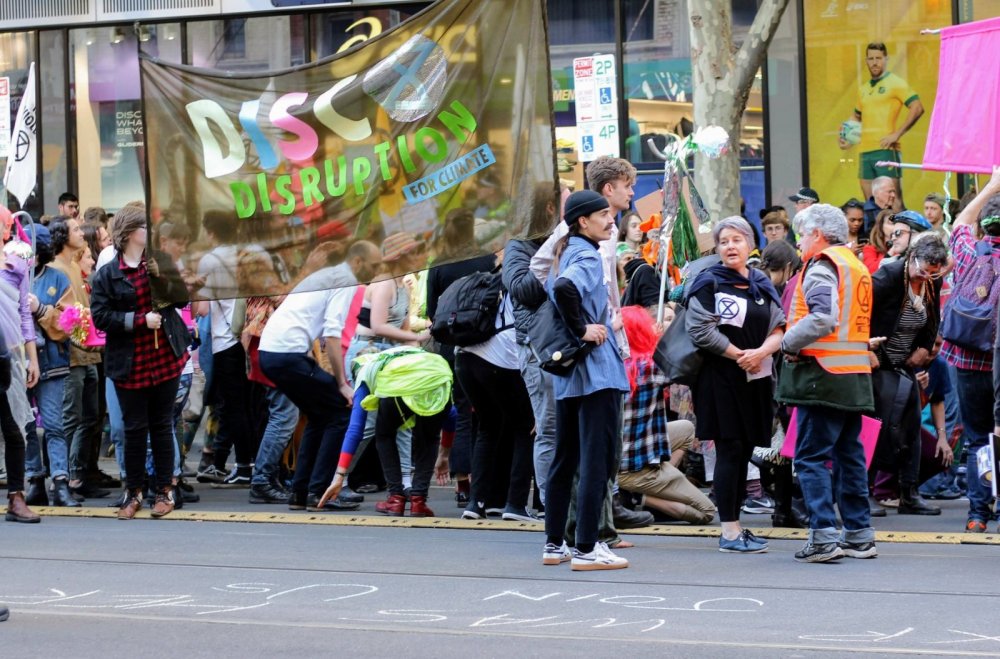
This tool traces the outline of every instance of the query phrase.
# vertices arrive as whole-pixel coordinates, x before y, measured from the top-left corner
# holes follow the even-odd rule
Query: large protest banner
[[[208,280],[216,269],[230,284],[223,290],[203,288],[194,295],[205,299],[280,294],[318,264],[335,263],[351,243],[362,238],[378,244],[400,232],[427,246],[418,269],[498,251],[509,238],[527,234],[535,189],[555,190],[556,182],[544,0],[440,0],[407,21],[339,55],[288,70],[251,75],[181,66],[141,56],[143,111],[147,149],[147,203],[152,224],[186,224],[192,238],[185,266],[211,250],[197,271]],[[240,262],[250,253],[270,255],[275,277],[240,272]],[[457,244],[445,226],[454,219],[469,227],[474,216],[475,234]]]

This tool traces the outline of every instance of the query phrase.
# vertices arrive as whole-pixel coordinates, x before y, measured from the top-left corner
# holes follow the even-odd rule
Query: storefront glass
[[[198,67],[222,69],[237,72],[252,72],[282,69],[303,64],[307,59],[307,50],[305,40],[305,15],[298,14],[290,16],[272,16],[191,22],[187,24],[188,63]]]
[[[827,0],[804,0],[804,27],[810,186],[816,190],[823,201],[840,205],[850,198],[864,196],[860,182],[887,173],[897,177],[901,171],[878,168],[875,162],[897,160],[918,165],[922,160],[938,81],[940,39],[933,35],[920,35],[921,29],[951,25],[952,3],[935,0],[874,3],[832,3]],[[923,197],[930,192],[943,192],[943,173],[903,168],[901,182],[905,206],[921,210]],[[867,57],[883,53],[866,48],[870,42],[884,43],[887,52],[875,82]],[[915,96],[925,112],[901,138],[895,139],[913,107]],[[854,110],[863,110],[859,126],[843,122],[854,119]],[[842,128],[852,144],[845,148],[839,148]],[[879,63],[872,58],[878,72]]]
[[[380,9],[375,7],[316,14],[310,14],[312,39],[312,59],[320,59],[346,50],[369,39],[374,38],[412,16],[427,5],[420,3],[402,5],[395,5],[391,8]]]
[[[14,125],[27,80],[29,67],[35,56],[35,33],[31,32],[0,33],[0,179],[5,171],[8,157],[16,147],[16,143],[11,141],[11,131]],[[35,192],[26,205],[26,209],[37,216],[39,210],[38,191],[37,186]],[[11,197],[5,201],[16,207],[17,200]],[[2,194],[7,197],[5,189]]]
[[[70,83],[74,97],[70,110],[74,129],[77,160],[77,191],[81,208],[100,205],[112,213],[130,201],[144,200],[144,147],[138,49],[167,61],[180,62],[181,54],[178,23],[141,27],[138,32],[130,26],[76,29],[69,32]]]
[[[58,206],[58,196],[70,189],[69,178],[69,163],[75,161],[74,141],[67,139],[66,126],[67,96],[67,73],[65,67],[66,44],[65,33],[61,30],[51,30],[38,33],[40,42],[40,69],[46,73],[40,77],[40,112],[43,208],[48,212],[55,212]]]

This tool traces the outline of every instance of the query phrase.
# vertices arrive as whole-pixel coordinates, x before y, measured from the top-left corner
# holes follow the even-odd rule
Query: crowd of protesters
[[[168,217],[150,227],[143,203],[130,203],[111,216],[63,194],[59,216],[19,231],[8,219],[0,268],[0,378],[9,521],[39,522],[30,506],[76,507],[87,499],[107,499],[125,521],[148,505],[154,518],[199,500],[193,481],[216,488],[246,488],[250,502],[316,512],[359,509],[370,492],[387,492],[373,510],[386,515],[435,516],[427,500],[431,483],[451,484],[464,519],[545,520],[544,564],[590,570],[627,568],[620,531],[654,523],[721,524],[721,552],[765,553],[768,543],[740,524],[741,513],[771,513],[774,526],[809,528],[809,540],[795,558],[808,562],[875,557],[872,515],[941,513],[930,500],[969,497],[967,533],[983,533],[996,517],[990,490],[978,473],[977,452],[1000,427],[1000,375],[993,372],[1000,275],[1000,172],[955,210],[937,195],[927,195],[922,213],[903,209],[891,181],[874,180],[872,199],[830,206],[808,187],[798,192],[792,217],[780,205],[761,212],[760,231],[739,215],[713,222],[714,254],[689,264],[664,303],[660,295],[660,267],[632,203],[635,168],[622,159],[602,157],[587,166],[588,190],[541,183],[534,191],[526,239],[513,239],[496,255],[460,260],[476,250],[477,208],[449,211],[433,240],[403,231],[369,240],[325,242],[298,263],[240,239],[232,216],[207,212],[198,230]],[[435,341],[430,331],[443,292],[474,273],[499,273],[503,290],[492,334],[482,343],[457,347]],[[549,300],[571,334],[593,348],[566,371],[549,372],[531,343],[531,318]],[[669,382],[656,360],[657,346],[676,314],[702,361],[691,387]],[[965,298],[978,291],[986,324],[949,326],[942,311],[952,295]],[[97,467],[102,451],[115,455],[119,473],[109,476]],[[240,299],[247,282],[274,295]],[[205,432],[200,457],[187,455],[200,428]],[[866,443],[866,416],[882,421]]]

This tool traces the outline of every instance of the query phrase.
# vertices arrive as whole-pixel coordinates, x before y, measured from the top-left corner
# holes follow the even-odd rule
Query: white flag
[[[35,77],[35,66],[33,61],[30,66],[27,82],[13,129],[4,177],[4,187],[18,199],[23,209],[28,197],[35,188],[37,177],[37,139]]]

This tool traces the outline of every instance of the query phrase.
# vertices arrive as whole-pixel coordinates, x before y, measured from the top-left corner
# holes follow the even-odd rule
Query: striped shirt
[[[886,342],[885,349],[889,362],[893,366],[902,366],[912,353],[915,339],[920,330],[926,325],[928,317],[926,308],[922,308],[918,311],[914,307],[912,297],[907,295],[894,333]]]

